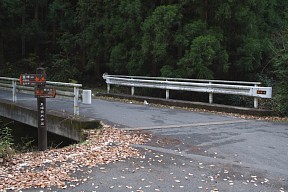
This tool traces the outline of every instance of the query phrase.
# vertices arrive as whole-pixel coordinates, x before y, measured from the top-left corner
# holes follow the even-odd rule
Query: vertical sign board
[[[46,150],[47,148],[47,134],[46,117],[46,98],[41,98],[37,97],[37,107],[38,125],[38,147],[40,151]]]
[[[36,98],[37,96],[38,120],[38,149],[41,151],[43,151],[47,149],[47,135],[46,116],[46,99],[45,97],[41,98],[35,94]],[[41,78],[46,76],[44,68],[37,68],[36,70],[36,74],[35,79],[36,85],[35,90],[45,88],[46,82],[46,78]]]

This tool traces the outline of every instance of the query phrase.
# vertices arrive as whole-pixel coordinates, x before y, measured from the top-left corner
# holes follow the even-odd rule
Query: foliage
[[[190,46],[190,50],[186,51],[184,57],[179,60],[178,65],[186,71],[182,76],[193,78],[193,77],[205,79],[213,79],[214,76],[213,67],[214,64],[217,72],[217,68],[222,67],[221,73],[227,71],[228,67],[228,57],[227,53],[223,50],[221,48],[219,40],[213,35],[202,35],[197,37],[192,41]]]
[[[14,153],[14,150],[12,149],[13,141],[12,130],[9,128],[5,126],[6,127],[0,127],[0,161],[1,159],[0,163],[4,161],[5,161],[9,160]]]
[[[25,136],[27,137],[23,137],[19,138],[21,139],[21,141],[16,148],[23,152],[27,152],[31,151],[35,148],[34,144],[35,140],[33,137],[29,137]]]
[[[287,29],[279,33],[275,34],[274,39],[273,50],[275,55],[273,59],[273,61],[274,73],[278,81],[277,80],[276,89],[276,98],[278,110],[284,115],[288,115],[288,104],[287,100],[288,80],[288,49],[287,51],[288,43],[288,27]]]
[[[84,84],[102,80],[101,76],[104,72],[131,75],[164,76],[174,77],[205,78],[235,80],[250,80],[255,81],[260,76],[272,77],[271,72],[274,68],[275,75],[279,77],[283,67],[284,58],[275,57],[269,48],[269,42],[275,42],[273,35],[282,30],[288,25],[288,1],[278,0],[247,0],[243,1],[227,0],[217,1],[183,0],[179,1],[171,0],[167,1],[115,0],[73,0],[69,1],[57,0],[26,1],[22,0],[1,0],[0,5],[0,74],[19,76],[23,72],[31,73],[40,65],[47,68],[52,79],[64,81],[74,79]],[[274,78],[278,82],[281,86],[281,78]]]
[[[147,17],[143,23],[142,28],[143,33],[142,42],[141,47],[142,45],[142,52],[144,56],[146,62],[144,67],[147,69],[151,68],[152,75],[156,75],[159,73],[157,72],[163,65],[164,61],[169,63],[169,55],[168,53],[169,45],[173,39],[173,33],[175,33],[175,29],[179,23],[182,16],[179,11],[179,8],[175,5],[163,5],[158,7],[157,7],[151,15]]]
[[[52,59],[51,64],[51,65],[47,70],[47,75],[48,75],[50,80],[55,81],[67,82],[71,79],[77,79],[77,75],[78,77],[80,73],[78,70],[75,66],[71,65],[71,59],[70,61],[69,57],[66,57],[60,54],[57,55],[55,54]]]

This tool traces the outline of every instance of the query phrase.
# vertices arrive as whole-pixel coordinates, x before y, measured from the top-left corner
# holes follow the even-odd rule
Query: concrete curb
[[[96,93],[96,96],[104,96],[117,98],[122,99],[126,99],[138,101],[142,102],[145,100],[149,103],[165,105],[169,106],[186,107],[190,108],[203,109],[213,111],[232,113],[236,113],[248,115],[263,116],[274,116],[275,112],[271,110],[258,109],[252,108],[248,108],[235,106],[231,106],[218,104],[212,104],[200,102],[196,102],[179,100],[170,99],[168,100],[160,98],[149,97],[141,96],[133,96],[124,94],[104,93]]]

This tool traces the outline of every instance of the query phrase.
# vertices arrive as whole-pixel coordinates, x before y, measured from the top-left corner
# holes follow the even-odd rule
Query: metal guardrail
[[[272,98],[272,87],[260,87],[261,82],[252,82],[236,81],[216,80],[194,79],[171,78],[157,77],[131,76],[113,75],[109,75],[106,73],[102,75],[104,80],[105,78],[107,85],[107,92],[110,93],[110,85],[118,85],[127,86],[131,87],[131,95],[134,95],[135,91],[135,87],[151,88],[155,88],[162,89],[166,90],[166,99],[169,99],[169,90],[190,91],[194,92],[198,92],[209,93],[209,103],[212,104],[213,102],[213,93],[224,94],[229,94],[238,95],[249,96],[254,98],[254,108],[258,108],[258,98]]]
[[[66,83],[58,82],[46,81],[46,83],[47,87],[52,86],[56,87],[57,91],[57,97],[65,97],[74,98],[74,115],[79,115],[79,101],[78,101],[80,93],[80,89],[82,86],[82,84]],[[35,94],[35,90],[33,86],[21,86],[19,83],[19,79],[15,78],[4,77],[0,77],[0,89],[8,90],[11,91],[12,89],[12,100],[13,102],[17,102],[17,93]]]

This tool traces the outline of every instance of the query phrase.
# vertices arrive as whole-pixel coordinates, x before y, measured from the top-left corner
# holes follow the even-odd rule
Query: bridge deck
[[[73,100],[61,99],[55,99],[47,99],[46,103],[47,123],[47,130],[51,132],[77,141],[81,141],[83,139],[82,128],[97,128],[99,125],[99,121],[95,119],[85,117],[85,115],[76,118],[73,114]],[[23,94],[18,94],[17,102],[15,103],[12,102],[11,92],[0,90],[0,116],[2,116],[34,127],[38,127],[37,118],[37,99],[33,95]],[[80,107],[84,108],[85,106]]]

